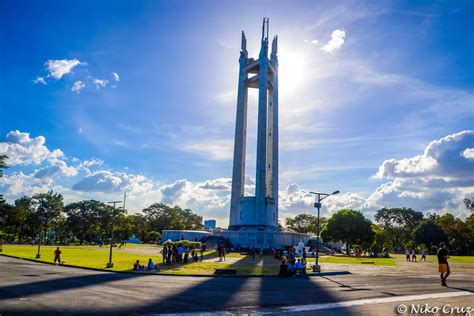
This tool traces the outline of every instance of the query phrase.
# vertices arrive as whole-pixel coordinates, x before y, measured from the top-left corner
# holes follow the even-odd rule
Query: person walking
[[[55,265],[57,260],[58,264],[61,264],[61,260],[60,257],[62,252],[61,251],[59,247],[57,247],[57,248],[54,252],[54,263]]]
[[[437,256],[438,260],[441,283],[442,286],[447,286],[446,281],[447,278],[450,274],[450,270],[449,265],[447,260],[449,257],[449,251],[447,248],[446,243],[442,242],[440,245],[440,247],[437,252]]]
[[[415,249],[412,249],[412,253],[411,251],[412,256],[411,258],[412,262],[417,262],[416,252]]]
[[[410,258],[410,251],[408,248],[406,251],[406,260],[407,262],[411,261]]]
[[[422,262],[422,261],[426,262],[426,253],[424,249],[422,249],[421,252],[421,257],[420,262]]]

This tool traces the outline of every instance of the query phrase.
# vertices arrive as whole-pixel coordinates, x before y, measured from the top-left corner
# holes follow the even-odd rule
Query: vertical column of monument
[[[242,40],[240,57],[239,62],[240,64],[237,101],[236,122],[234,145],[233,170],[232,179],[230,215],[229,222],[229,228],[239,224],[239,206],[241,198],[244,196],[245,176],[246,135],[247,123],[248,88],[246,82],[248,75],[245,69],[248,62],[248,53],[246,47],[246,40],[244,32],[242,32]]]
[[[268,96],[267,92],[268,78],[268,35],[265,37],[265,28],[266,24],[268,33],[268,20],[264,19],[262,31],[262,44],[259,56],[259,89],[258,112],[257,148],[256,177],[256,218],[258,224],[265,224],[266,206],[266,156],[267,124],[267,106]]]
[[[272,195],[275,201],[275,206],[274,210],[275,214],[273,218],[273,225],[278,226],[278,198],[279,183],[278,179],[279,171],[279,125],[278,112],[279,108],[278,87],[278,63],[277,52],[278,38],[276,35],[273,39],[272,46],[271,59],[274,70],[272,86],[273,86],[272,96],[273,118],[272,143],[272,189],[273,193]]]
[[[273,159],[273,130],[274,126],[273,113],[273,91],[272,87],[269,87],[268,94],[267,122],[268,126],[267,127],[267,138],[266,167],[266,197],[273,197],[273,177],[272,173],[273,169],[272,165]],[[269,74],[269,82],[273,82],[273,74],[271,71]],[[266,220],[267,224],[268,224],[270,216],[267,213]]]

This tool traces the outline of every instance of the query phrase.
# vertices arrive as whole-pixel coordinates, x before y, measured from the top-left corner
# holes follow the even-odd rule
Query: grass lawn
[[[226,255],[229,262],[217,262],[213,260],[202,262],[168,266],[162,265],[162,257],[157,250],[153,249],[152,245],[144,245],[130,244],[120,250],[114,247],[113,252],[113,268],[107,269],[106,265],[109,260],[109,248],[105,246],[61,246],[62,258],[67,265],[92,268],[114,271],[131,271],[134,261],[139,260],[142,264],[146,264],[151,257],[155,263],[161,264],[162,272],[181,275],[188,274],[214,274],[215,268],[235,268],[238,274],[245,275],[278,274],[278,263],[268,257],[261,258],[257,255],[255,259],[236,253],[230,253]],[[45,262],[53,263],[55,246],[41,246],[41,259],[35,259],[37,251],[37,246],[25,245],[3,245],[3,254]],[[357,259],[352,256],[320,256],[320,263],[349,264],[358,265],[364,262],[373,262],[377,266],[395,266],[397,261],[405,261],[405,255],[397,254],[389,258],[367,258]],[[474,256],[452,256],[448,261],[463,264],[474,264]],[[205,259],[217,258],[216,251],[206,251]],[[434,263],[437,259],[435,255],[431,255],[426,258]],[[308,262],[314,263],[315,258],[308,258]]]
[[[180,275],[189,274],[213,274],[216,268],[236,268],[238,274],[250,275],[267,274],[276,274],[279,268],[264,266],[265,265],[258,266],[251,262],[222,263],[218,262],[201,262],[167,266],[162,265],[162,257],[157,250],[157,255],[143,254],[136,252],[125,252],[114,247],[113,252],[113,259],[114,267],[110,269],[106,269],[106,265],[109,260],[109,247],[87,246],[60,246],[62,252],[61,259],[65,261],[65,265],[102,269],[110,271],[131,271],[134,261],[139,260],[141,264],[146,264],[151,257],[154,262],[160,264],[163,272]],[[37,251],[37,246],[25,245],[3,245],[3,254],[34,260],[41,262],[53,262],[55,246],[41,246],[41,259],[35,259]],[[218,257],[215,251],[206,251],[204,254],[206,259]],[[244,259],[246,257],[235,252],[227,255],[228,258]],[[135,245],[129,244],[124,249],[131,247],[135,248],[144,247],[150,247],[150,245]]]
[[[61,259],[64,260],[66,265],[70,265],[117,271],[124,271],[131,270],[134,262],[139,259],[142,264],[147,264],[149,258],[152,258],[154,262],[161,262],[161,256],[158,255],[152,256],[145,254],[128,253],[114,249],[113,254],[113,258],[114,268],[110,269],[106,269],[106,265],[109,260],[109,247],[87,246],[64,246],[60,248],[62,252]],[[44,262],[53,262],[54,258],[54,251],[57,246],[41,246],[41,259],[35,259],[37,251],[37,246],[25,245],[3,245],[3,253],[27,259],[31,259]]]
[[[341,256],[322,256],[319,258],[319,262],[324,263],[347,264],[364,264],[361,262],[374,262],[374,265],[383,266],[395,266],[396,259],[392,257],[388,258],[366,258],[362,257],[361,259],[356,259],[355,257]],[[315,258],[307,258],[307,262],[315,262]]]

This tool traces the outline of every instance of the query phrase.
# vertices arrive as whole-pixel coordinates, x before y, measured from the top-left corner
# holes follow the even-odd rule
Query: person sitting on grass
[[[133,271],[140,271],[144,270],[144,265],[140,265],[139,260],[138,260],[134,263],[133,267]]]
[[[154,270],[155,266],[154,263],[150,257],[149,260],[147,267],[147,270]]]
[[[288,266],[288,271],[290,275],[295,275],[296,273],[296,265],[291,263]]]
[[[298,259],[296,263],[296,269],[302,269],[303,267],[303,263],[302,265],[301,259]]]

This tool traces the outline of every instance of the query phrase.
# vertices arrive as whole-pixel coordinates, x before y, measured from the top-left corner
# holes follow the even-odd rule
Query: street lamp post
[[[35,258],[38,259],[42,258],[41,257],[40,248],[41,250],[41,238],[42,240],[41,232],[41,228],[38,235],[38,244],[37,253]]]
[[[330,194],[317,192],[308,192],[317,196],[317,201],[318,202],[314,203],[314,207],[317,208],[317,238],[316,250],[315,267],[315,272],[320,272],[319,259],[319,250],[320,230],[320,215],[321,201],[326,198],[332,195],[335,195],[339,193],[339,191],[334,191],[334,192]]]
[[[115,212],[116,207],[115,209],[116,204],[123,202],[121,201],[111,201],[113,202],[108,202],[109,204],[113,204],[112,220],[111,234],[110,246],[109,261],[106,267],[109,268],[113,268],[112,257],[112,252],[114,236],[114,230]]]

